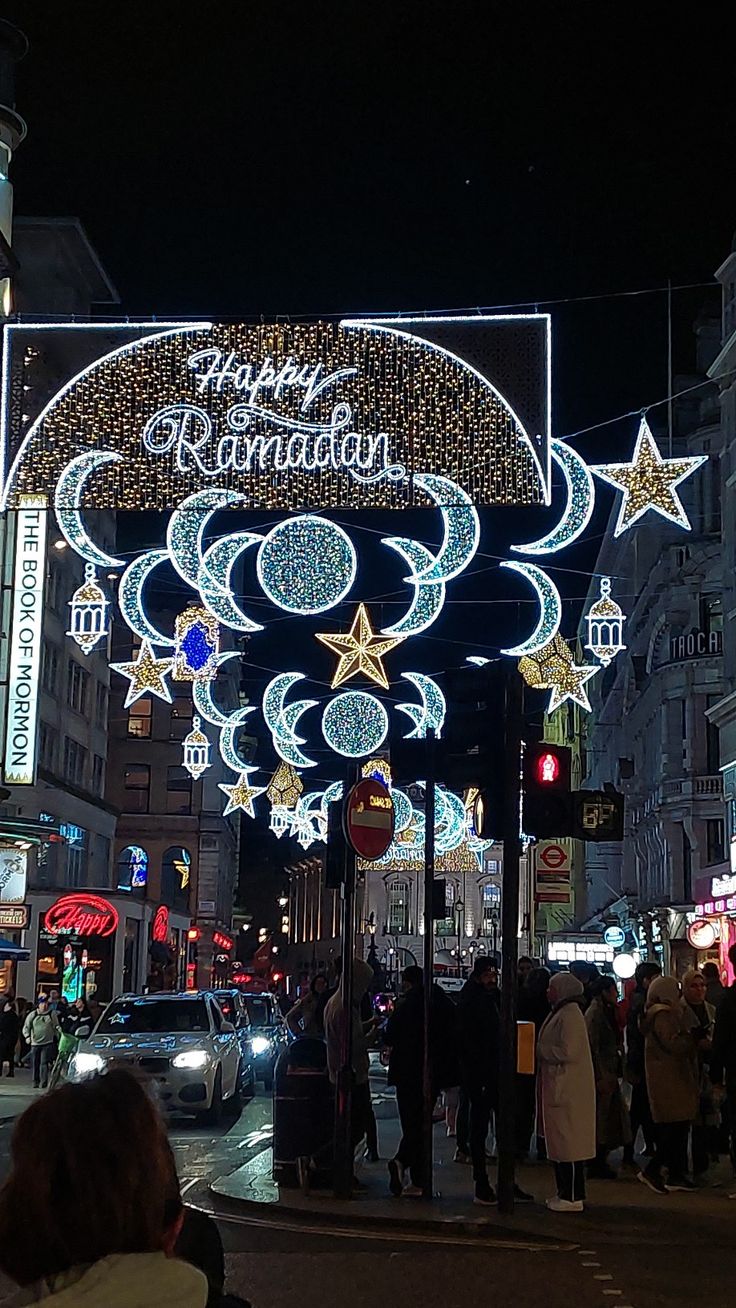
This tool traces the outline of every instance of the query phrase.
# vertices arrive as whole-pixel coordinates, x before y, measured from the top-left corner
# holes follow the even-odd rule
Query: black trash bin
[[[292,1187],[324,1186],[331,1183],[333,1166],[334,1092],[328,1076],[326,1046],[323,1040],[310,1037],[299,1037],[283,1050],[276,1062],[273,1101],[273,1179],[279,1186]]]

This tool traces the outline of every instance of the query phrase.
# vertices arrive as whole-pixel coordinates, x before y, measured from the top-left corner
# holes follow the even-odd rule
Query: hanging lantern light
[[[611,579],[603,576],[600,583],[600,597],[591,607],[586,619],[588,626],[588,640],[586,646],[603,665],[607,666],[617,654],[626,648],[622,641],[622,630],[625,617],[620,607],[611,597]]]
[[[177,616],[175,624],[175,638],[176,644],[173,671],[173,679],[201,682],[211,680],[216,674],[220,642],[218,622],[210,612],[200,605],[190,604],[185,611]]]
[[[85,655],[89,654],[98,642],[108,635],[107,610],[109,603],[98,583],[94,566],[88,563],[85,567],[85,580],[75,593],[70,601],[70,625],[67,635],[72,636]]]
[[[196,781],[210,765],[210,744],[206,736],[201,730],[201,722],[200,717],[195,715],[193,719],[193,729],[185,738],[183,742],[183,766]]]
[[[272,806],[270,818],[270,830],[280,839],[285,833],[290,823],[290,818],[289,811],[285,805],[276,803]]]

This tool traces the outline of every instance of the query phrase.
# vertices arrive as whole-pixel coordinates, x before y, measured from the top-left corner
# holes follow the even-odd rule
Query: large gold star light
[[[333,689],[356,675],[363,675],[385,689],[390,687],[382,662],[382,657],[401,641],[403,637],[387,637],[373,633],[365,604],[360,603],[349,634],[317,634],[316,638],[340,657],[331,685]]]
[[[249,775],[258,769],[250,768],[242,771],[236,784],[228,785],[220,782],[218,788],[228,796],[228,802],[224,810],[224,816],[238,810],[245,812],[249,817],[254,818],[255,814],[253,804],[254,799],[265,791],[267,787],[253,787],[249,785]]]
[[[171,671],[174,662],[173,658],[155,658],[150,642],[143,640],[135,661],[109,664],[111,668],[129,679],[130,683],[124,704],[126,708],[149,692],[166,702],[172,703],[172,697],[165,678]]]
[[[645,417],[642,417],[633,457],[630,463],[593,465],[591,471],[624,493],[613,536],[618,537],[648,511],[652,510],[684,529],[690,530],[690,522],[675,488],[707,460],[707,455],[678,458],[662,458]]]

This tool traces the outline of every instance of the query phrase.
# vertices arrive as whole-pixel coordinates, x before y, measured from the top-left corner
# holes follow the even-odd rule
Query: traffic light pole
[[[424,1017],[423,1042],[423,1117],[422,1126],[424,1167],[423,1188],[423,1198],[430,1200],[433,1194],[433,1119],[434,1099],[432,1081],[430,1038],[430,1022],[434,959],[434,920],[432,911],[434,883],[435,843],[435,800],[436,748],[435,733],[433,729],[428,729],[426,744],[425,813],[424,918],[423,963]]]
[[[498,1200],[500,1213],[511,1214],[514,1209],[515,1159],[515,1086],[517,1055],[517,982],[520,864],[521,849],[520,832],[522,709],[522,679],[515,668],[507,674],[505,713],[503,835],[502,946],[501,1013],[499,1072],[499,1102],[497,1144],[498,1152]]]
[[[343,839],[344,847],[344,873],[342,889],[341,950],[341,978],[340,983],[344,1018],[341,1033],[340,1064],[337,1079],[335,1101],[335,1126],[334,1193],[337,1198],[350,1199],[352,1195],[354,1170],[354,1153],[352,1132],[353,1044],[353,967],[355,936],[355,897],[356,863],[355,855],[347,839]],[[343,807],[346,803],[348,793],[354,782],[357,769],[351,766],[347,771],[344,786]]]

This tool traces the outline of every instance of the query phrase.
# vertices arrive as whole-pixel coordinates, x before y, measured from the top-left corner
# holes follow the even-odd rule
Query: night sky
[[[123,312],[136,315],[307,316],[541,306],[554,314],[554,431],[558,437],[660,400],[667,395],[667,302],[664,294],[621,297],[619,293],[697,284],[673,294],[676,372],[692,368],[691,324],[709,296],[704,285],[729,252],[736,222],[734,22],[704,9],[677,19],[671,6],[565,4],[533,5],[397,0],[309,4],[174,0],[106,5],[83,0],[4,5],[29,36],[31,51],[18,71],[17,107],[28,123],[28,137],[13,162],[17,212],[28,215],[78,214],[120,294]],[[637,419],[627,418],[576,443],[593,461],[633,447]],[[554,574],[566,596],[582,598],[605,517],[595,517],[588,552],[564,557],[571,572]],[[475,575],[454,583],[452,616],[467,615],[487,593],[488,557],[475,559]],[[441,637],[423,650],[425,671],[439,671],[471,649],[447,643],[470,634],[445,620]],[[480,642],[495,647],[518,620],[517,605],[483,609]],[[359,599],[401,587],[398,562],[387,586],[368,563]],[[508,518],[490,528],[494,540],[524,539]],[[438,534],[421,514],[412,534],[431,542]]]

